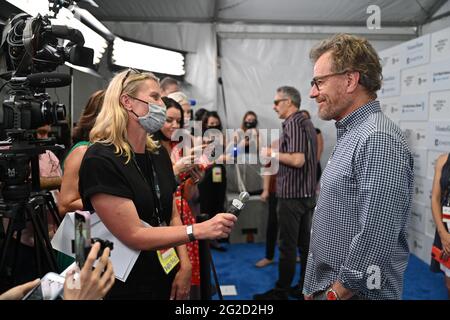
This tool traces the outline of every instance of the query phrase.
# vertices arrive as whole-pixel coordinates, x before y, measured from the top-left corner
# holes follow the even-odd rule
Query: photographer
[[[187,299],[191,277],[191,268],[184,244],[197,239],[211,239],[227,237],[236,220],[235,215],[222,213],[205,222],[187,226],[182,225],[173,197],[176,187],[171,160],[166,150],[156,145],[150,136],[158,131],[163,125],[166,119],[166,110],[161,98],[159,80],[152,73],[141,73],[133,68],[118,74],[111,81],[106,91],[102,109],[90,134],[91,145],[88,149],[81,165],[79,189],[85,210],[94,210],[111,233],[127,246],[136,250],[142,250],[125,283],[117,281],[107,298],[114,299]],[[173,261],[178,260],[172,247],[176,248],[180,263],[165,264],[162,255]],[[147,228],[140,219],[152,226]]]
[[[64,300],[98,300],[103,298],[111,288],[115,281],[114,273],[111,261],[109,260],[110,248],[105,249],[95,268],[93,266],[100,248],[100,243],[95,243],[91,249],[86,261],[80,273],[79,278],[80,282],[78,288],[74,283],[74,276],[75,270],[70,271],[66,277],[64,285]],[[34,280],[12,288],[0,295],[0,300],[20,300],[31,290],[39,284],[39,279]]]

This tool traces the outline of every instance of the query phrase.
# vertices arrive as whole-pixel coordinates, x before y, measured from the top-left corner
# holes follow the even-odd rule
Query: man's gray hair
[[[277,90],[278,93],[281,93],[288,97],[297,108],[300,108],[301,102],[301,97],[300,93],[296,88],[289,86],[281,86],[283,87],[279,87]]]
[[[176,85],[178,87],[180,86],[179,82],[175,79],[167,76],[168,77],[163,78],[160,82],[161,89],[164,91],[171,85]],[[177,91],[179,91],[178,89]]]

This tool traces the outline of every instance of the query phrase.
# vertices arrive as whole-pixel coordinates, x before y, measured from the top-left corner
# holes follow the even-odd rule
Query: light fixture
[[[49,4],[48,0],[7,0],[7,3],[8,2],[20,9],[26,13],[32,15],[30,16],[35,16],[38,14],[44,15],[49,14]]]
[[[184,56],[180,52],[155,47],[125,40],[116,37],[113,42],[112,63],[115,65],[126,67],[131,67],[144,70],[171,75],[180,76],[185,74],[184,65]]]

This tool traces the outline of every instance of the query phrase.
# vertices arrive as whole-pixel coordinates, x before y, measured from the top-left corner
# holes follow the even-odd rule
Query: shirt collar
[[[302,117],[302,115],[299,110],[297,111],[296,111],[289,116],[283,121],[282,125],[283,127],[288,123],[294,119],[299,116]]]
[[[362,106],[358,108],[351,113],[335,123],[337,129],[338,139],[348,129],[355,127],[362,123],[369,115],[374,113],[381,112],[381,109],[379,101],[373,100]]]

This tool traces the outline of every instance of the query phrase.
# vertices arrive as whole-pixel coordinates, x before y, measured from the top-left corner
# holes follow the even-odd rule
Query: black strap
[[[162,220],[161,216],[162,210],[160,199],[160,190],[156,173],[150,160],[150,157],[145,150],[145,159],[150,166],[152,173],[152,180],[150,183],[147,178],[142,171],[137,162],[133,151],[132,158],[133,162],[135,165],[138,171],[142,177],[149,186],[152,191],[152,194],[155,205],[153,209],[152,215],[152,219],[156,219],[158,225],[162,225]]]

